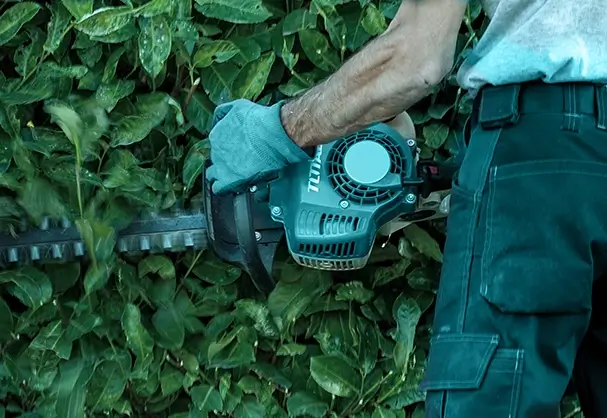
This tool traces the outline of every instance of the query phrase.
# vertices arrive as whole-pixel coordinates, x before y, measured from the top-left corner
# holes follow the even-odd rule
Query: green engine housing
[[[298,264],[317,269],[336,270],[354,270],[363,267],[369,258],[379,229],[384,225],[400,217],[416,213],[418,191],[424,180],[418,177],[416,168],[417,152],[416,142],[412,139],[403,137],[389,125],[380,123],[316,148],[313,161],[289,166],[271,186],[269,200],[272,218],[284,225],[286,240],[290,252]]]

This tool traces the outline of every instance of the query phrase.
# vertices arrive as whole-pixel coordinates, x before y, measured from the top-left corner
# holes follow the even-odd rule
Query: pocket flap
[[[438,335],[432,338],[430,353],[424,379],[421,385],[421,390],[478,389],[486,374],[490,363],[497,349],[499,341],[499,335],[483,334],[460,333],[456,334]]]

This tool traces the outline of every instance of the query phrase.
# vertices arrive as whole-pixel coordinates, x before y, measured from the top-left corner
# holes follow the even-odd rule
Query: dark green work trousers
[[[588,84],[551,85],[540,83],[485,88],[476,99],[467,135],[468,147],[460,170],[453,182],[443,268],[436,308],[433,335],[423,389],[427,390],[426,418],[560,418],[559,404],[571,379],[575,382],[587,418],[607,418],[607,294],[605,288],[607,268],[607,91],[605,87]]]

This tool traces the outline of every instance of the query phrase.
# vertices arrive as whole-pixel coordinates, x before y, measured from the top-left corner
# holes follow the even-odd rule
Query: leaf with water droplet
[[[316,29],[317,15],[312,13],[306,8],[299,8],[289,13],[285,18],[282,28],[282,35],[286,36],[297,33],[301,30],[306,29]]]
[[[194,55],[193,62],[193,66],[200,68],[207,67],[215,62],[220,63],[227,62],[239,53],[239,48],[232,42],[228,40],[216,40],[210,42],[204,43],[197,51]]]
[[[171,52],[172,38],[170,27],[163,16],[155,16],[151,18],[139,18],[140,34],[138,39],[139,57],[143,67],[152,78],[156,78],[162,69]]]
[[[261,23],[272,17],[272,14],[264,4],[262,0],[196,0],[196,9],[207,18],[213,18],[237,24]]]
[[[387,29],[387,25],[385,17],[377,7],[372,3],[368,3],[365,7],[363,14],[361,23],[364,30],[368,33],[373,36],[379,35]]]
[[[94,2],[93,0],[61,0],[66,9],[70,12],[72,16],[79,20],[85,16],[93,12]]]
[[[21,2],[9,7],[0,16],[0,45],[4,45],[16,36],[20,30],[25,24],[33,19],[43,6],[33,2],[25,1],[26,2]]]
[[[66,34],[71,18],[70,12],[59,2],[51,2],[48,6],[52,14],[51,19],[48,25],[48,30],[46,40],[44,44],[44,50],[49,53],[54,53],[59,47]]]
[[[185,190],[190,190],[196,182],[200,181],[204,165],[210,154],[210,147],[208,141],[197,141],[190,149],[184,163],[183,167],[182,180]]]
[[[270,72],[275,61],[275,55],[273,51],[265,54],[258,60],[247,63],[238,74],[232,85],[232,90],[233,98],[241,98],[251,100],[257,99],[264,89],[268,79]]]
[[[122,28],[131,23],[133,17],[134,11],[131,7],[125,6],[119,6],[117,7],[102,7],[82,17],[75,25],[76,29],[90,36],[105,36]]]
[[[0,273],[0,284],[5,284],[9,293],[10,293],[19,300],[26,306],[30,308],[35,309],[50,301],[52,294],[52,285],[48,276],[33,266],[25,266],[15,270],[5,270]]]
[[[337,52],[329,43],[325,35],[318,30],[313,29],[300,30],[298,34],[302,48],[305,54],[312,63],[319,68],[325,71],[333,72],[340,66],[340,59]]]
[[[101,84],[98,88],[95,94],[95,97],[99,105],[109,112],[111,112],[120,100],[132,94],[135,89],[135,82],[132,80],[121,80],[120,79],[109,83]]]

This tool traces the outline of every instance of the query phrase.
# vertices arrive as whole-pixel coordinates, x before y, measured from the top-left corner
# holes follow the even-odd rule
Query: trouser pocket
[[[421,389],[426,391],[425,411],[427,418],[464,418],[477,417],[500,418],[517,418],[523,367],[523,350],[498,348],[499,335],[463,333],[461,334],[439,334],[432,339],[428,364]]]
[[[575,314],[590,310],[593,279],[594,275],[592,242],[604,241],[603,221],[598,215],[607,202],[603,191],[607,178],[607,165],[579,161],[545,160],[496,166],[490,170],[485,219],[485,237],[482,245],[480,294],[490,303],[504,313],[545,314]]]

